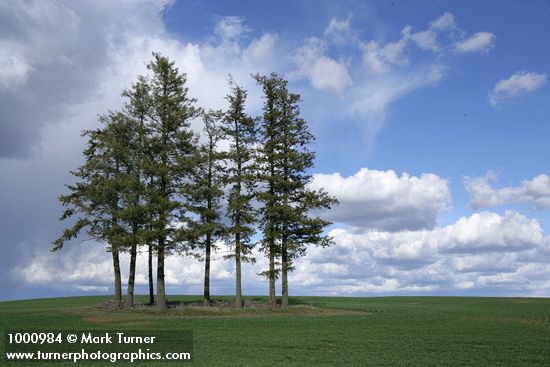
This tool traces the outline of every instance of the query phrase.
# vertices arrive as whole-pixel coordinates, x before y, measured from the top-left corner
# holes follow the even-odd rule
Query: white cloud
[[[33,256],[30,261],[23,266],[14,268],[11,273],[16,277],[29,284],[38,285],[54,285],[58,287],[63,287],[68,286],[78,288],[103,286],[110,283],[113,271],[110,259],[110,254],[107,254],[104,247],[96,244],[87,243],[72,247],[64,251],[63,256],[56,256],[58,253],[52,253],[44,249],[32,249]]]
[[[113,291],[113,271],[111,254],[107,253],[103,244],[94,242],[88,242],[84,244],[71,243],[55,253],[49,252],[47,248],[35,248],[29,249],[33,256],[29,256],[27,261],[11,270],[11,276],[28,285],[45,286],[60,290],[79,290],[89,292],[102,292]],[[165,278],[166,286],[170,289],[176,289],[180,292],[187,293],[200,294],[202,290],[204,271],[204,263],[191,257],[172,255],[165,258]],[[220,249],[212,255],[211,271],[212,293],[229,294],[234,284],[234,260],[223,260],[223,256],[230,253],[231,249],[223,244],[218,242]],[[248,264],[243,264],[243,289],[247,292],[259,291],[265,283],[262,278],[257,275],[266,264],[261,253],[255,251],[254,255],[259,259],[258,263],[253,267]],[[145,251],[137,257],[135,285],[144,293],[148,285],[148,261],[147,254]],[[124,289],[128,278],[129,264],[129,254],[121,253],[120,260],[122,285]],[[154,275],[156,280],[156,258],[154,258]]]
[[[278,35],[273,33],[265,33],[260,38],[252,40],[252,41],[249,45],[244,52],[244,57],[248,60],[249,64],[256,65],[272,65],[273,59],[276,55],[276,48],[278,39]]]
[[[297,50],[292,59],[298,68],[290,73],[291,78],[307,78],[315,89],[332,93],[340,96],[346,89],[350,87],[352,82],[347,70],[346,65],[342,62],[337,61],[325,55],[324,45],[323,41],[317,38],[309,38],[302,47]]]
[[[60,208],[55,198],[69,178],[67,172],[81,161],[82,139],[75,139],[80,130],[97,126],[95,114],[120,107],[120,92],[140,73],[146,73],[145,65],[151,58],[151,51],[158,51],[170,57],[182,71],[187,73],[190,92],[204,107],[224,107],[228,72],[249,90],[250,110],[259,109],[260,97],[249,74],[253,72],[287,71],[285,53],[275,33],[253,34],[240,17],[220,18],[214,30],[215,36],[205,42],[183,43],[165,33],[160,12],[163,6],[157,2],[106,2],[36,1],[21,3],[0,3],[0,11],[21,20],[12,30],[7,22],[0,24],[2,46],[9,37],[17,39],[8,58],[1,58],[0,88],[10,89],[4,104],[20,103],[29,109],[23,120],[15,116],[1,117],[11,125],[9,140],[22,143],[17,134],[28,134],[24,129],[15,133],[13,121],[23,121],[21,126],[42,131],[41,155],[26,162],[0,161],[0,171],[11,173],[0,177],[0,186],[11,194],[3,200],[2,223],[7,229],[0,240],[7,270],[15,264],[10,249],[19,249],[30,235],[17,230],[19,223],[33,222],[32,234],[37,237],[13,272],[28,284],[96,292],[112,286],[111,260],[101,244],[73,245],[55,254],[48,253],[48,244],[62,228],[55,219]],[[540,226],[520,215],[510,214],[501,217],[488,213],[461,219],[454,226],[435,227],[437,216],[450,202],[447,182],[436,175],[398,176],[392,171],[363,170],[353,176],[321,175],[323,180],[339,180],[356,192],[357,198],[333,188],[342,197],[341,218],[361,230],[372,226],[378,230],[361,235],[340,230],[332,232],[337,244],[329,249],[311,248],[308,256],[297,263],[297,272],[291,276],[291,293],[312,294],[391,292],[435,292],[456,287],[476,289],[514,282],[521,285],[521,291],[537,294],[550,288],[548,262],[541,261],[550,255],[541,250]],[[447,46],[437,40],[439,30],[455,28],[453,16],[447,13],[424,31],[406,33],[391,46],[377,42],[375,50],[381,63],[390,69],[385,73],[365,73],[352,82],[351,63],[348,58],[331,56],[324,40],[309,40],[295,53],[296,77],[308,79],[315,89],[335,94],[349,94],[351,102],[345,107],[366,125],[370,119],[381,123],[387,106],[413,90],[436,82],[442,78],[444,67],[433,60],[417,62],[402,44],[412,42],[423,50],[442,52]],[[167,280],[172,293],[201,293],[202,264],[190,258],[172,257],[167,260]],[[220,258],[230,249],[224,248],[213,261],[213,292],[229,294],[233,291],[233,263]],[[249,294],[265,293],[267,283],[255,274],[266,268],[265,258],[256,252],[260,262],[244,267],[245,291]],[[137,284],[143,288],[147,283],[145,256],[139,256]],[[343,21],[335,21],[326,36],[332,39],[349,28]],[[486,255],[496,259],[490,274],[475,272],[491,261]],[[58,95],[52,88],[60,83],[67,89]],[[39,98],[35,100],[20,92],[29,89]],[[408,229],[425,229],[392,233],[380,230]],[[537,284],[525,286],[525,279],[541,279]],[[363,217],[350,215],[353,205]],[[127,270],[127,256],[123,256],[123,270]],[[50,124],[36,124],[42,117]],[[45,116],[38,114],[51,106]],[[374,131],[381,125],[370,125]]]
[[[441,51],[441,47],[438,43],[437,38],[437,31],[431,28],[413,33],[413,29],[409,24],[402,29],[400,39],[394,42],[389,42],[382,46],[376,41],[371,41],[365,44],[361,44],[363,55],[363,62],[373,74],[383,74],[392,71],[397,67],[405,67],[410,65],[410,61],[407,52],[407,47],[411,41],[421,49],[426,51],[431,51],[435,53]]]
[[[494,213],[486,212],[476,213],[467,218],[463,217],[452,225],[445,228],[443,237],[446,241],[439,245],[444,251],[462,253],[496,252],[509,251],[521,251],[542,244],[543,239],[542,230],[539,224],[536,220],[528,218],[521,214],[507,210],[504,217]]]
[[[512,187],[496,188],[492,186],[491,182],[495,182],[497,178],[495,173],[490,171],[486,176],[471,178],[466,177],[465,184],[466,189],[470,195],[470,207],[477,209],[516,203],[525,203],[531,205],[537,209],[545,209],[550,208],[550,176],[543,174],[539,175],[530,180],[523,180],[520,186]]]
[[[221,17],[215,26],[215,32],[223,41],[228,42],[239,42],[242,36],[247,33],[250,32],[250,28],[244,24],[244,18],[237,16],[224,16],[226,17]]]
[[[354,118],[360,121],[365,132],[367,140],[372,140],[382,127],[385,120],[386,111],[391,104],[415,90],[423,87],[436,85],[443,77],[444,67],[439,64],[433,64],[403,73],[396,72],[374,77],[369,77],[352,89],[351,104],[346,107],[349,114]]]
[[[466,32],[457,26],[453,14],[445,13],[435,20],[425,29],[416,31],[409,25],[403,27],[399,39],[385,43],[376,40],[372,40],[359,43],[362,53],[362,58],[364,69],[361,73],[354,73],[354,85],[350,91],[351,104],[346,109],[354,120],[360,121],[365,133],[366,140],[371,141],[381,129],[384,123],[387,110],[394,102],[414,91],[427,86],[434,86],[445,77],[447,66],[443,63],[445,59],[443,55],[450,57],[458,57],[459,53],[455,52],[456,42],[461,42],[466,36]],[[483,32],[475,35],[464,44],[461,49],[471,49],[482,43],[484,37]],[[430,51],[422,53],[413,52],[415,48],[424,51]]]
[[[346,18],[348,19],[340,20],[336,18],[332,18],[324,32],[324,35],[333,42],[337,44],[343,44],[355,40],[355,36],[350,24],[350,17]]]
[[[404,51],[407,44],[407,39],[403,36],[399,41],[388,43],[381,47],[378,42],[372,41],[362,45],[363,55],[363,62],[368,66],[370,70],[376,74],[380,74],[390,72],[394,66],[405,66],[409,64],[409,61]]]
[[[507,212],[502,216],[488,211],[461,218],[451,225],[422,231],[384,232],[373,231],[363,234],[355,234],[343,229],[337,229],[330,232],[336,244],[329,248],[311,248],[306,257],[299,261],[290,283],[297,287],[296,283],[307,282],[307,290],[312,294],[399,294],[408,293],[465,294],[482,291],[486,294],[528,295],[541,294],[549,289],[550,274],[541,272],[550,268],[546,263],[534,262],[523,258],[526,253],[536,253],[541,258],[549,259],[544,250],[549,241],[543,234],[537,221],[514,212]],[[327,278],[324,272],[328,270],[334,272]]]
[[[388,73],[397,67],[405,67],[411,64],[409,56],[408,47],[411,42],[424,51],[430,51],[436,54],[440,54],[449,48],[453,47],[457,52],[462,53],[486,50],[492,45],[495,37],[492,33],[486,32],[480,32],[473,35],[465,40],[462,39],[466,33],[457,27],[453,15],[449,13],[445,13],[432,22],[427,29],[414,32],[412,26],[408,25],[403,28],[399,40],[381,45],[378,41],[371,40],[370,42],[361,44],[363,55],[363,61],[370,71],[376,74]],[[438,41],[438,37],[447,34],[447,40]]]
[[[466,33],[457,27],[453,15],[449,13],[445,13],[426,28],[416,31],[409,25],[404,27],[398,39],[386,42],[376,39],[360,40],[359,33],[352,28],[350,17],[344,20],[333,18],[326,27],[323,38],[312,37],[304,41],[303,46],[294,51],[290,59],[296,67],[285,74],[292,80],[305,78],[314,89],[342,97],[342,98],[325,99],[328,103],[320,103],[317,119],[322,122],[335,120],[354,123],[363,133],[363,139],[370,143],[383,126],[387,110],[392,103],[418,89],[435,85],[444,78],[447,67],[443,62],[445,58],[440,56],[458,57],[458,53],[454,52],[454,42],[465,37]],[[361,64],[349,50],[350,46],[357,46],[361,52]],[[334,46],[345,42],[349,47],[343,48]],[[338,114],[334,111],[345,111],[346,115]],[[419,50],[428,52],[413,52]]]
[[[9,42],[0,42],[0,89],[14,90],[25,84],[32,70],[32,68],[21,52],[19,51],[17,46]]]
[[[542,74],[526,71],[518,71],[507,79],[503,79],[497,82],[493,90],[489,95],[489,100],[492,106],[495,107],[501,103],[509,99],[527,94],[540,88],[547,83],[547,74]]]
[[[419,176],[411,176],[405,173],[398,177],[393,170],[385,171],[371,170],[364,168],[353,175],[348,177],[342,177],[340,173],[328,174],[314,174],[311,187],[315,189],[323,188],[333,195],[337,197],[340,203],[325,214],[327,219],[340,223],[345,223],[359,230],[373,229],[394,231],[430,228],[435,226],[439,212],[448,207],[450,200],[450,194],[447,181],[434,174],[423,174]]]
[[[342,229],[334,229],[328,234],[334,238],[335,244],[327,248],[311,247],[306,256],[296,261],[296,271],[290,274],[291,294],[339,295],[346,294],[366,295],[415,293],[428,294],[482,292],[486,294],[525,295],[540,295],[550,290],[550,253],[547,249],[550,239],[544,236],[538,222],[515,212],[507,212],[502,216],[488,211],[461,218],[453,224],[428,230],[393,232],[375,231],[359,234]],[[110,256],[101,244],[89,243],[69,246],[56,253],[50,253],[44,248],[34,248],[28,260],[12,271],[12,275],[27,285],[94,292],[112,290],[112,268]],[[169,293],[201,294],[204,263],[188,257],[171,256],[166,259],[166,280]],[[234,261],[224,261],[222,257],[232,249],[221,244],[221,249],[213,256],[211,285],[213,294],[231,294],[234,290]],[[267,292],[267,282],[256,274],[266,269],[267,261],[262,253],[253,250],[258,261],[255,265],[245,264],[243,268],[243,287],[245,294],[258,294]],[[147,291],[147,254],[138,256],[136,284],[140,293]],[[128,254],[122,254],[121,261],[123,286],[128,276]]]
[[[456,23],[454,17],[451,13],[445,12],[445,13],[435,20],[430,23],[430,28],[441,31],[455,28],[456,27]]]
[[[57,276],[61,260],[48,253],[49,243],[61,233],[64,224],[57,221],[61,209],[57,197],[64,192],[64,185],[74,179],[67,172],[81,164],[84,139],[79,137],[81,130],[97,128],[97,114],[121,108],[120,92],[134,81],[138,75],[147,73],[146,64],[152,59],[151,52],[156,51],[169,57],[181,71],[187,73],[190,95],[199,99],[200,105],[206,108],[226,108],[227,73],[232,73],[237,82],[249,89],[249,110],[255,114],[261,106],[260,91],[250,76],[251,72],[266,73],[279,70],[280,58],[276,35],[269,32],[246,38],[233,21],[219,27],[217,36],[200,43],[184,43],[174,39],[164,32],[160,11],[155,3],[145,2],[37,2],[0,3],[0,14],[3,6],[14,5],[7,13],[17,12],[21,4],[34,5],[55,9],[61,8],[65,18],[51,18],[50,13],[33,11],[29,19],[22,15],[13,34],[37,33],[28,40],[22,37],[18,42],[31,69],[18,82],[20,87],[14,92],[0,90],[0,104],[10,105],[10,108],[0,108],[4,114],[0,119],[0,156],[23,156],[22,150],[17,150],[16,155],[10,145],[30,149],[39,143],[40,151],[31,160],[12,160],[0,159],[0,170],[11,175],[0,175],[0,187],[11,194],[2,201],[3,209],[0,213],[2,228],[0,267],[6,270],[0,274],[2,280],[10,269],[23,263],[29,267],[29,254],[33,253],[44,262],[43,267],[38,260],[32,264],[35,274],[26,274],[33,285],[41,280],[37,277]],[[72,280],[61,277],[59,289],[71,289],[69,284],[85,287],[110,286],[110,281],[104,282],[95,275],[103,272],[110,279],[108,254],[101,252],[107,267],[105,272],[94,267],[101,263],[90,253],[90,266],[86,262],[86,255],[82,247],[75,247],[75,251],[83,253],[66,261],[79,265],[86,274],[76,275]],[[10,283],[5,282],[4,298],[9,298],[19,287],[6,284],[16,284],[11,278]],[[17,231],[20,223],[33,222],[33,227],[25,232]],[[0,39],[7,35],[8,23],[0,22]],[[30,244],[28,253],[19,253],[20,244]],[[57,281],[46,278],[43,282],[53,289]],[[27,129],[32,127],[32,134],[40,131],[40,137],[29,138]],[[76,30],[64,33],[74,22]],[[102,284],[87,281],[95,278]],[[59,55],[65,55],[58,64]],[[200,128],[198,120],[193,127]],[[38,181],[36,177],[48,177]],[[79,21],[71,22],[73,16]],[[42,41],[35,44],[35,38]]]
[[[479,32],[466,39],[458,42],[455,45],[455,50],[459,53],[465,53],[485,51],[489,50],[493,45],[496,38],[494,34],[489,32]]]
[[[56,122],[70,107],[94,98],[101,82],[102,73],[112,64],[112,55],[134,37],[162,34],[164,29],[158,12],[163,8],[159,4],[146,1],[124,2],[86,2],[36,0],[21,2],[0,1],[0,13],[2,17],[0,24],[0,108],[3,122],[0,126],[0,158],[15,158],[28,157],[39,143],[41,133],[47,124]]]
[[[429,30],[422,31],[410,34],[409,38],[418,45],[421,49],[436,52],[440,50],[440,46],[438,45],[437,38],[437,34],[433,30],[429,29]]]

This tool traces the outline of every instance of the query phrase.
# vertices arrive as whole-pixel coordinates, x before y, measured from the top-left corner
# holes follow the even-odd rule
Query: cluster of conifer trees
[[[306,172],[312,167],[315,154],[309,147],[314,138],[300,114],[299,95],[288,92],[287,82],[274,73],[268,76],[254,75],[255,80],[263,92],[263,115],[256,118],[247,115],[245,108],[247,92],[229,78],[230,90],[225,111],[206,111],[196,106],[197,101],[189,97],[185,74],[181,73],[170,60],[156,52],[148,66],[149,76],[140,76],[130,89],[124,91],[125,105],[121,111],[100,116],[101,128],[82,132],[89,139],[84,152],[84,163],[73,172],[77,182],[67,186],[69,193],[59,198],[65,208],[61,219],[75,218],[72,223],[54,243],[53,250],[61,249],[65,242],[75,238],[84,231],[93,239],[106,243],[112,256],[115,282],[114,299],[122,303],[122,294],[119,255],[124,252],[130,254],[130,265],[125,306],[133,307],[136,260],[139,250],[144,248],[148,255],[149,294],[151,305],[155,302],[153,282],[153,257],[157,262],[156,287],[156,303],[159,308],[166,308],[165,279],[165,259],[168,254],[199,255],[204,258],[204,304],[210,304],[210,260],[217,243],[222,240],[232,248],[230,257],[235,261],[236,307],[242,307],[241,262],[254,261],[250,250],[259,245],[269,260],[269,268],[262,273],[269,279],[269,301],[272,308],[276,306],[275,281],[280,277],[282,293],[281,307],[288,306],[288,272],[292,270],[295,259],[305,254],[308,245],[329,246],[332,240],[322,233],[329,223],[312,214],[314,209],[329,208],[337,201],[322,190],[314,191],[306,187],[311,178]],[[204,124],[202,139],[190,129],[190,121],[201,117]]]

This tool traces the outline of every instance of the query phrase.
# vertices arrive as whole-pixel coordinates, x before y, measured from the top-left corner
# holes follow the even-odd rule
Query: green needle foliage
[[[257,199],[262,203],[260,224],[263,236],[261,244],[269,259],[269,269],[259,274],[266,276],[269,282],[269,303],[273,309],[276,305],[276,289],[275,283],[279,273],[277,255],[280,251],[280,244],[278,240],[280,236],[279,210],[277,189],[278,179],[281,173],[277,163],[276,156],[279,143],[279,135],[278,125],[281,112],[277,100],[277,95],[281,80],[275,73],[268,77],[257,74],[253,77],[263,90],[264,96],[263,114],[259,128],[258,147],[256,159],[258,168],[258,180],[262,183],[257,192]]]
[[[67,185],[70,193],[59,198],[62,204],[66,207],[60,219],[64,220],[77,215],[77,219],[73,226],[65,230],[60,238],[54,242],[54,251],[61,249],[66,241],[76,238],[83,228],[92,239],[108,243],[108,250],[112,253],[115,278],[114,297],[115,301],[121,301],[121,287],[119,253],[136,246],[139,241],[138,229],[143,220],[143,209],[135,195],[139,190],[140,181],[133,173],[135,162],[132,157],[135,141],[135,125],[121,113],[112,113],[99,118],[105,127],[87,131],[82,134],[88,137],[88,145],[84,151],[85,163],[72,173],[78,179],[74,185]]]
[[[226,228],[227,238],[234,250],[233,254],[226,257],[235,259],[236,273],[236,308],[242,307],[241,262],[254,262],[254,258],[250,256],[252,247],[251,237],[255,232],[255,211],[252,205],[254,194],[256,178],[254,157],[255,147],[255,121],[245,113],[245,107],[247,92],[235,84],[231,78],[229,82],[231,91],[226,98],[230,104],[222,120],[221,131],[230,142],[230,146],[227,152],[227,167],[226,182],[229,187],[227,201],[227,213],[230,223]]]
[[[149,290],[150,304],[154,304],[152,265],[152,252],[153,254],[152,238],[145,236],[148,232],[144,230],[151,217],[147,212],[146,202],[144,199],[146,196],[146,191],[150,189],[150,178],[144,174],[144,162],[151,157],[150,151],[147,140],[148,130],[145,124],[147,117],[151,111],[151,102],[149,94],[149,87],[145,78],[140,76],[137,83],[132,84],[131,89],[123,91],[122,96],[127,98],[124,108],[124,113],[131,122],[133,129],[130,138],[132,142],[129,152],[132,163],[128,170],[128,174],[132,179],[127,188],[130,190],[134,206],[141,210],[130,213],[137,216],[132,220],[132,228],[133,232],[140,235],[139,241],[132,243],[130,247],[130,263],[126,302],[126,307],[133,307],[134,291],[138,246],[144,243],[147,245],[149,260]]]
[[[135,84],[121,94],[127,100],[122,111],[100,116],[101,128],[82,132],[89,140],[83,154],[86,161],[73,173],[77,183],[67,186],[69,193],[59,198],[65,208],[61,220],[76,218],[54,243],[54,251],[62,248],[66,242],[75,238],[83,231],[92,239],[105,243],[112,256],[115,282],[114,299],[122,302],[119,253],[127,252],[130,256],[126,306],[133,307],[137,257],[141,246],[145,246],[148,253],[149,303],[154,304],[153,269],[153,252],[157,259],[156,298],[158,308],[166,308],[165,276],[164,271],[165,257],[174,252],[198,257],[197,251],[204,252],[205,265],[203,303],[210,305],[211,256],[218,241],[223,240],[231,247],[231,253],[225,257],[235,259],[235,274],[236,308],[243,307],[241,263],[255,261],[252,255],[256,231],[260,229],[262,237],[260,243],[269,260],[269,268],[263,273],[269,280],[269,304],[276,307],[276,279],[281,278],[282,307],[288,306],[288,272],[293,271],[295,259],[305,255],[310,245],[329,246],[333,240],[323,232],[330,223],[314,215],[320,209],[327,209],[337,201],[322,190],[312,191],[309,186],[315,154],[310,148],[314,138],[300,114],[300,96],[288,91],[287,82],[276,74],[253,76],[265,95],[261,123],[246,113],[247,92],[230,78],[227,111],[205,111],[195,106],[196,100],[189,97],[185,74],[179,72],[172,61],[154,52],[152,61],[148,65],[149,77],[140,76]],[[203,118],[205,142],[199,146],[198,137],[191,129],[190,122],[199,116]],[[229,146],[225,151],[220,151],[221,141]]]
[[[225,234],[225,227],[222,220],[222,207],[221,202],[224,195],[224,161],[225,153],[217,150],[217,145],[223,136],[218,123],[222,117],[222,111],[210,111],[201,113],[204,124],[204,133],[207,141],[200,148],[197,153],[194,170],[190,184],[186,186],[187,208],[190,212],[195,213],[197,218],[189,222],[188,232],[190,241],[196,247],[204,249],[204,259],[205,263],[204,280],[203,301],[204,305],[210,305],[210,267],[212,251],[216,250],[215,243]]]
[[[192,173],[197,141],[196,137],[190,128],[190,120],[197,117],[199,110],[194,107],[195,100],[187,96],[186,77],[167,58],[155,53],[153,61],[147,67],[152,73],[149,83],[151,108],[147,126],[149,132],[148,145],[151,150],[151,154],[144,165],[146,176],[150,177],[150,188],[148,198],[150,217],[149,237],[156,238],[157,266],[157,304],[160,309],[166,308],[164,273],[164,262],[166,254],[175,249],[182,239],[182,233],[186,227],[180,223],[186,223],[188,219],[181,193],[184,186],[189,184],[189,178]]]
[[[271,283],[276,278],[274,257],[279,255],[281,260],[280,269],[282,284],[282,307],[288,307],[288,272],[293,270],[293,259],[305,255],[308,245],[329,246],[333,240],[323,234],[323,229],[331,223],[311,215],[312,211],[322,208],[329,208],[338,201],[323,191],[313,191],[306,188],[312,177],[305,172],[313,167],[315,153],[308,148],[315,138],[310,132],[305,121],[300,116],[299,102],[301,97],[297,94],[288,93],[287,82],[273,73],[269,77],[256,75],[255,78],[264,89],[264,116],[262,130],[262,139],[263,147],[260,151],[259,159],[264,168],[262,176],[266,189],[257,196],[264,202],[263,212],[264,216],[264,242],[270,261],[269,278]]]

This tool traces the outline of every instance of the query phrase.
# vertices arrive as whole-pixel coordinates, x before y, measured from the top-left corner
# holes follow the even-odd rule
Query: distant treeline
[[[323,234],[325,227],[330,223],[313,215],[313,209],[328,208],[337,201],[322,190],[314,191],[308,188],[311,177],[306,173],[313,165],[315,154],[309,147],[314,138],[300,114],[300,96],[288,91],[287,82],[276,74],[252,76],[263,92],[263,114],[253,118],[245,112],[247,92],[229,77],[230,92],[227,96],[227,109],[223,111],[205,110],[197,106],[197,101],[189,97],[185,74],[180,72],[168,58],[154,52],[153,59],[148,65],[149,76],[139,76],[131,88],[122,92],[125,102],[123,110],[100,115],[101,128],[82,132],[88,141],[83,153],[85,162],[72,173],[77,182],[67,186],[69,193],[58,198],[65,207],[61,219],[76,218],[54,243],[53,251],[61,249],[66,241],[76,238],[83,231],[93,239],[106,243],[112,255],[114,274],[114,299],[122,304],[122,293],[119,254],[123,252],[130,254],[130,265],[125,305],[132,308],[138,249],[144,247],[148,255],[149,302],[155,304],[153,277],[153,254],[157,257],[156,303],[159,308],[166,308],[165,281],[165,257],[170,254],[204,257],[204,304],[210,304],[210,256],[220,241],[227,243],[232,250],[228,257],[235,260],[236,307],[242,307],[241,276],[241,262],[254,262],[250,249],[258,245],[269,260],[269,267],[261,274],[269,278],[269,301],[272,308],[276,306],[275,282],[279,277],[282,282],[282,308],[288,305],[288,272],[293,270],[294,260],[304,255],[309,245],[329,246],[332,239]],[[200,117],[204,123],[203,140],[190,129],[190,121]]]

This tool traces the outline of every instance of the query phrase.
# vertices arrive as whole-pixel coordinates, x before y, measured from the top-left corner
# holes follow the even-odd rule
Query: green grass
[[[61,329],[192,330],[194,334],[193,362],[187,365],[206,366],[428,366],[493,366],[550,365],[550,299],[518,298],[406,297],[363,298],[291,297],[292,307],[288,311],[212,309],[192,308],[173,309],[163,312],[148,310],[105,312],[92,307],[107,300],[107,297],[79,297],[6,302],[0,303],[0,325],[3,335],[7,328]],[[199,300],[198,296],[168,297],[172,301],[190,302]],[[27,366],[38,365],[26,362],[4,364]],[[167,366],[186,365],[182,363],[166,363]],[[3,354],[3,339],[0,348]],[[42,366],[53,366],[51,362]],[[92,367],[101,363],[90,363]]]

